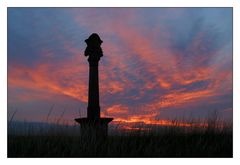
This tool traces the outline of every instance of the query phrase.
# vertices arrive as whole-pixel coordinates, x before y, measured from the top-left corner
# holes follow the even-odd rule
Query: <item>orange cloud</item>
[[[120,115],[118,114],[122,115],[120,114],[127,115],[129,111],[129,108],[125,106],[118,104],[119,105],[114,105],[106,109],[106,112],[105,110],[104,114],[118,116],[116,115]]]
[[[57,73],[51,72],[51,68],[52,66],[48,64],[42,64],[38,65],[34,68],[30,68],[25,66],[15,65],[11,65],[8,74],[8,84],[10,88],[18,87],[35,90],[40,90],[47,91],[47,93],[49,93],[62,94],[79,100],[83,102],[87,102],[87,85],[82,83],[76,84],[70,81],[64,82],[65,81],[62,82],[62,78],[66,75],[67,70],[61,72],[65,74],[60,74],[58,73],[62,71],[57,71]],[[68,83],[70,83],[65,86],[61,85],[61,83]]]
[[[172,85],[163,79],[162,78],[158,78],[157,81],[162,88],[164,88],[169,89],[171,86]]]

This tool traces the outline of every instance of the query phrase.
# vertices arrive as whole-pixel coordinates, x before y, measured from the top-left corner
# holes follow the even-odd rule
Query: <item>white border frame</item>
[[[2,0],[0,3],[0,18],[1,22],[0,27],[0,78],[0,88],[1,90],[0,95],[1,109],[0,116],[1,120],[0,127],[1,131],[0,142],[0,152],[1,164],[16,164],[23,163],[32,164],[55,163],[56,159],[34,159],[8,159],[7,156],[7,7],[233,7],[233,47],[233,61],[234,67],[233,78],[234,86],[233,96],[234,94],[233,103],[233,114],[234,136],[233,159],[198,159],[196,162],[196,159],[159,159],[155,158],[150,160],[151,159],[108,159],[108,161],[105,159],[65,159],[57,160],[59,164],[76,163],[84,163],[88,164],[90,163],[119,164],[127,163],[131,164],[138,163],[142,164],[157,163],[159,162],[167,164],[177,164],[181,163],[188,164],[204,164],[202,163],[210,164],[217,163],[219,164],[236,163],[240,157],[240,118],[240,79],[240,57],[240,34],[238,29],[240,29],[239,19],[240,15],[240,0],[166,0],[129,0],[124,2],[113,0],[87,0],[82,1],[78,0]]]

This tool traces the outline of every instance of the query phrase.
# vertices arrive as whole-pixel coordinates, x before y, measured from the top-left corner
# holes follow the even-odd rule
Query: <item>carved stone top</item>
[[[87,45],[87,46],[84,53],[85,56],[89,56],[88,61],[91,62],[91,61],[98,62],[103,55],[103,54],[102,50],[101,45],[103,42],[100,38],[98,34],[94,33],[90,35],[89,38],[85,40],[85,41]]]

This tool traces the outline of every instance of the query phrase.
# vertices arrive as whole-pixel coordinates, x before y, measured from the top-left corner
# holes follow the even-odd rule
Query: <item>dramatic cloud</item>
[[[100,62],[99,70],[100,74],[100,91],[101,115],[114,117],[115,121],[130,122],[143,122],[147,124],[171,124],[169,120],[183,117],[206,118],[213,111],[217,111],[221,118],[232,122],[232,8],[226,8],[8,8],[8,94],[9,116],[16,108],[21,109],[15,117],[19,120],[43,120],[52,104],[56,105],[54,109],[58,115],[62,113],[62,106],[66,106],[67,110],[64,119],[73,124],[73,118],[78,117],[80,108],[81,115],[86,116],[88,88],[88,63],[83,54],[86,45],[84,41],[91,33],[95,32],[99,34],[103,41],[102,47],[105,54]]]

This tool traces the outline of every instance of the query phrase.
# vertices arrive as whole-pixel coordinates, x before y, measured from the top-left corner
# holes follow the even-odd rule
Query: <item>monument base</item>
[[[77,118],[74,120],[80,124],[81,137],[86,138],[98,138],[98,139],[102,138],[106,138],[108,135],[108,123],[112,121],[114,119],[112,118],[100,118],[96,119],[84,118]]]

